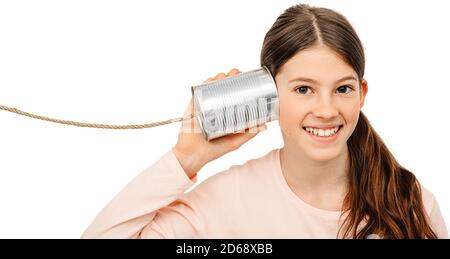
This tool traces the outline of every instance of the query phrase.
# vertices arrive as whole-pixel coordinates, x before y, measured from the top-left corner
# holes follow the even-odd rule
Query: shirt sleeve
[[[430,212],[430,221],[433,229],[438,237],[438,238],[443,239],[447,239],[449,238],[448,233],[448,231],[444,220],[440,210],[439,205],[436,200],[434,196],[433,197],[433,204],[432,208]]]
[[[426,188],[422,184],[421,187],[423,202],[426,211],[429,217],[430,224],[437,237],[443,239],[448,239],[448,231],[443,217],[441,213],[439,205],[433,193]]]
[[[195,183],[195,179],[189,179],[171,149],[154,164],[145,170],[136,177],[103,209],[84,233],[81,238],[140,238],[144,237],[149,238],[182,237],[186,238],[193,237],[197,234],[202,227],[202,223],[198,216],[196,211],[188,199],[181,199],[185,191]]]
[[[222,230],[224,225],[228,225],[231,219],[229,211],[233,210],[235,199],[233,194],[235,177],[230,177],[230,170],[219,173],[207,179],[201,183],[192,191],[185,193],[187,189],[195,183],[196,179],[189,179],[171,149],[154,164],[146,169],[135,178],[103,209],[84,233],[82,238],[196,238],[209,236]]]

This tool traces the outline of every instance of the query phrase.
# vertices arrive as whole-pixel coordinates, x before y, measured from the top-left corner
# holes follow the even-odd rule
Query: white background
[[[259,68],[259,56],[264,35],[278,16],[297,1],[120,1],[16,1],[0,1],[0,104],[12,106],[23,110],[63,119],[114,124],[143,123],[181,116],[190,98],[190,86],[204,81],[209,77],[236,67],[243,71]],[[79,128],[34,120],[0,110],[0,238],[78,238],[102,208],[135,176],[153,163],[175,144],[180,124],[174,124],[146,130],[116,131]],[[366,77],[370,85],[364,112],[400,162],[415,173],[421,183],[435,194],[448,225],[450,221],[449,184],[449,131],[450,93],[448,79],[450,58],[448,25],[450,21],[448,1],[306,1],[314,5],[331,8],[345,15],[358,32],[366,51]],[[238,150],[207,165],[200,173],[200,180],[229,167],[263,155],[274,148],[283,146],[277,122],[271,122],[268,129]]]

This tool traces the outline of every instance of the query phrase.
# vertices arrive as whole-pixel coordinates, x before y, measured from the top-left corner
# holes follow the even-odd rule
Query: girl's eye
[[[337,92],[339,93],[346,94],[352,91],[353,89],[350,87],[346,85],[338,87]]]
[[[300,94],[307,94],[309,89],[310,92],[312,90],[307,86],[302,86],[300,87],[299,87],[295,90]]]

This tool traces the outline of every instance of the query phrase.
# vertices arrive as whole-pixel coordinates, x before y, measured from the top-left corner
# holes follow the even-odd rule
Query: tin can
[[[277,90],[275,81],[270,72],[265,66],[258,69],[242,73],[229,77],[191,87],[194,103],[194,108],[197,120],[205,138],[211,140],[228,134],[237,132],[263,124],[278,119],[279,110]]]

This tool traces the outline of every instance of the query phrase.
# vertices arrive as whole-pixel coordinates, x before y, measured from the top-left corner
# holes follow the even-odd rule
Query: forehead
[[[357,78],[357,74],[351,66],[345,62],[341,56],[326,46],[321,45],[319,46],[315,46],[298,52],[285,63],[281,66],[277,75],[286,80],[286,81],[300,76],[310,78],[320,82],[333,82],[345,76],[353,76]]]

